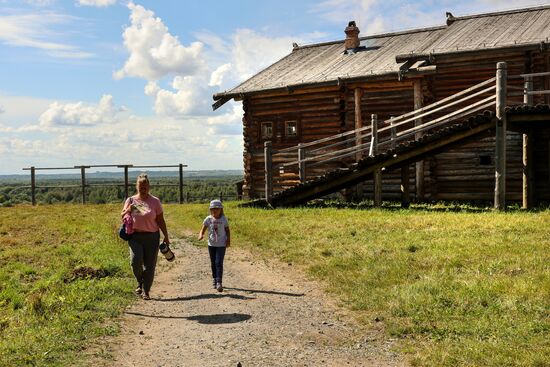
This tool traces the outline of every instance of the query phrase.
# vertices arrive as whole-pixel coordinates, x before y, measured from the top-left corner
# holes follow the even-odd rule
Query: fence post
[[[272,146],[271,141],[266,141],[264,144],[264,150],[265,170],[264,175],[265,173],[265,198],[268,203],[272,202],[273,187],[272,178]]]
[[[86,202],[86,187],[85,172],[86,166],[80,166],[81,171],[81,175],[82,197],[82,204],[85,204]]]
[[[223,193],[224,192],[220,191],[219,196],[219,200],[223,202]]]
[[[35,167],[33,166],[30,167],[31,175],[31,202],[34,207],[36,204],[36,193],[35,174]]]
[[[186,194],[186,202],[189,203],[190,202],[190,198],[189,191],[187,191]]]
[[[506,105],[506,98],[507,90],[506,86],[507,80],[507,66],[506,62],[497,62],[496,79],[496,132],[495,155],[495,181],[494,204],[495,209],[500,210],[504,210],[506,205],[505,197],[506,193],[506,135],[507,125],[505,109]]]
[[[529,209],[533,203],[533,199],[532,172],[533,174],[532,165],[532,148],[534,143],[533,138],[534,138],[533,133],[530,131],[523,134],[523,142],[522,161],[523,165],[522,184],[522,209]],[[524,82],[524,105],[533,106],[533,95],[528,93],[533,91],[533,80],[531,76],[526,76]]]
[[[300,183],[304,183],[306,180],[306,162],[304,161],[306,157],[305,156],[305,148],[303,148],[303,144],[299,142],[298,146],[298,150],[299,170],[299,177]]]
[[[179,166],[179,203],[182,204],[183,204],[183,164],[180,163]]]
[[[374,180],[374,207],[381,207],[382,197],[382,184],[381,169],[376,169],[374,172],[373,182]],[[378,130],[377,132],[378,124],[377,114],[371,114],[371,127],[372,137],[371,152],[371,156],[375,156],[378,152]]]

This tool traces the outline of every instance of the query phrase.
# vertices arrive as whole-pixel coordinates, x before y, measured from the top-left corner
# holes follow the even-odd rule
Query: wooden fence
[[[23,170],[29,170],[31,175],[31,201],[32,205],[36,205],[36,189],[48,188],[68,188],[81,187],[82,198],[81,201],[83,204],[87,202],[86,193],[86,188],[93,187],[124,187],[125,195],[126,199],[129,195],[129,188],[131,184],[129,182],[129,168],[179,168],[179,179],[177,184],[157,184],[154,186],[170,186],[179,188],[179,202],[180,204],[184,202],[183,184],[183,168],[188,166],[180,163],[176,165],[134,165],[130,164],[112,165],[84,165],[69,167],[36,167],[32,166],[27,168],[23,168]],[[36,185],[36,171],[45,170],[76,170],[80,170],[81,180],[80,185]],[[123,169],[124,179],[124,183],[119,184],[97,183],[89,183],[86,179],[86,169],[93,168],[108,168],[106,167],[113,168],[114,167]],[[185,198],[189,201],[189,195]]]

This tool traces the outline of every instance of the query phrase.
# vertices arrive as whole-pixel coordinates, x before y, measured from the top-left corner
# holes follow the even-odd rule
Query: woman
[[[140,174],[137,179],[136,184],[137,194],[129,198],[125,201],[122,213],[122,217],[129,213],[131,214],[133,222],[133,234],[129,242],[131,257],[131,264],[134,275],[138,283],[135,293],[142,296],[145,301],[150,299],[149,293],[153,282],[159,246],[160,235],[159,228],[164,236],[164,243],[170,244],[167,228],[163,215],[163,209],[160,200],[149,193],[150,183],[146,174]]]

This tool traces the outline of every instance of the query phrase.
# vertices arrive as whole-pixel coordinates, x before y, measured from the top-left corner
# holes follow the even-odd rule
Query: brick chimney
[[[345,50],[358,48],[360,44],[359,38],[358,36],[360,32],[359,28],[356,25],[355,21],[350,21],[345,29],[346,36],[345,43]]]

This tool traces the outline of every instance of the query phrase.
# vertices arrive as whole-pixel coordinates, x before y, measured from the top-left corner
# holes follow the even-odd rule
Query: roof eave
[[[420,53],[415,53],[401,54],[396,56],[396,62],[400,63],[408,61],[413,61],[425,59],[430,59],[437,56],[448,56],[462,54],[467,54],[484,53],[494,51],[510,51],[543,49],[547,47],[548,43],[544,41],[528,43],[523,44],[511,45],[507,45],[499,47],[483,48],[463,50],[450,51],[442,52]]]
[[[395,76],[397,79],[398,71],[391,71],[382,73],[362,76],[337,78],[337,79],[320,82],[292,84],[280,87],[256,90],[245,92],[239,92],[233,93],[229,92],[225,92],[214,94],[212,98],[216,101],[212,106],[214,111],[227,102],[232,99],[243,99],[244,97],[266,93],[283,92],[292,93],[292,91],[299,89],[304,89],[312,87],[341,86],[348,83],[377,80]]]

